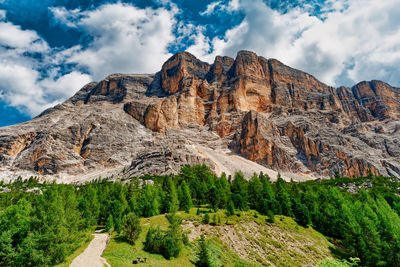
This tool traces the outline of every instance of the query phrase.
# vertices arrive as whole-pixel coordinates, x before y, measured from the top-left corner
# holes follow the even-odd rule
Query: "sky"
[[[400,0],[219,0],[215,1],[201,0],[141,0],[135,1],[85,0],[0,0],[0,126],[10,125],[31,119],[46,109],[66,100],[87,83],[101,80],[111,73],[156,73],[168,58],[178,51],[189,51],[201,60],[212,63],[216,55],[236,56],[238,50],[250,50],[267,58],[275,58],[290,66],[307,72],[331,86],[351,86],[360,81],[377,79],[385,81],[396,87],[400,86]]]

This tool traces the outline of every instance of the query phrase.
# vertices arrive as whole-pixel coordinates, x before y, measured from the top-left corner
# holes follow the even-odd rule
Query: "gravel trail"
[[[112,267],[102,256],[103,252],[107,246],[107,243],[109,236],[108,234],[93,234],[94,238],[84,252],[74,259],[70,265],[70,267],[101,267],[105,266]]]

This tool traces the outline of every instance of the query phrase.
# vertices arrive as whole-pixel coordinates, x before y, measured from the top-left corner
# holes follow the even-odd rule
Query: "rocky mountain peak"
[[[162,88],[169,94],[175,93],[184,85],[180,84],[184,79],[205,79],[205,75],[206,75],[210,68],[209,64],[201,61],[191,54],[187,52],[179,52],[166,61],[162,66],[161,75],[162,82],[161,83]]]
[[[97,83],[89,83],[66,102],[46,111],[31,121],[17,125],[0,128],[0,177],[7,178],[22,175],[39,175],[69,181],[88,178],[107,173],[125,176],[149,173],[167,174],[177,172],[183,164],[207,164],[217,172],[232,173],[240,168],[248,175],[260,171],[276,176],[274,171],[281,171],[284,177],[299,179],[321,176],[326,177],[337,171],[349,176],[365,175],[370,171],[384,175],[400,175],[400,90],[380,81],[361,82],[350,88],[344,87],[334,88],[319,81],[311,75],[289,67],[274,59],[267,59],[249,51],[239,51],[236,58],[217,56],[212,64],[203,62],[187,52],[177,53],[164,63],[160,72],[153,74],[114,74]]]

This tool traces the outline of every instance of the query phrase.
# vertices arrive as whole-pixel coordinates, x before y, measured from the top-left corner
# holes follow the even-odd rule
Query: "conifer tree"
[[[107,219],[105,226],[105,229],[107,232],[112,230],[114,227],[114,221],[112,215],[110,214]]]
[[[165,185],[164,188],[165,196],[163,205],[164,207],[164,212],[169,213],[173,213],[179,210],[179,203],[178,196],[175,184],[172,179],[171,177],[167,177]]]
[[[232,200],[231,199],[228,203],[227,210],[227,215],[230,216],[234,215],[235,213],[235,208]]]
[[[186,182],[184,181],[183,181],[180,188],[182,193],[180,203],[182,209],[188,213],[190,212],[190,208],[191,209],[193,204],[192,201],[190,190]]]
[[[140,225],[140,219],[137,215],[132,212],[128,214],[127,214],[124,220],[124,229],[123,227],[124,236],[128,243],[133,244],[134,244],[136,240],[137,240],[142,229]]]
[[[211,255],[210,250],[208,244],[207,244],[203,234],[202,234],[198,242],[199,245],[199,249],[196,256],[197,256],[197,261],[196,259],[195,266],[198,267],[210,267],[214,266]]]

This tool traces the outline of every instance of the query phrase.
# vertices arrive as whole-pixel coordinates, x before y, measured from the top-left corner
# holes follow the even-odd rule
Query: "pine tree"
[[[208,199],[212,209],[217,212],[220,201],[220,195],[217,191],[216,187],[214,186],[213,185],[210,189],[209,194],[209,199]]]
[[[293,217],[292,207],[291,198],[289,193],[287,189],[287,183],[281,178],[279,172],[278,174],[278,178],[276,184],[275,183],[276,189],[276,199],[279,203],[281,207],[281,211],[282,215],[287,215],[285,216]]]
[[[114,228],[117,233],[120,234],[122,230],[122,224],[121,217],[116,217],[118,218],[114,218]]]
[[[228,202],[227,211],[227,215],[230,216],[234,215],[235,213],[235,208],[233,203],[231,200]]]
[[[244,177],[243,173],[239,172],[235,172],[235,177],[232,183],[232,199],[234,203],[235,207],[241,210],[247,210],[248,208],[247,199],[248,195],[247,186],[247,182]]]
[[[266,214],[268,218],[267,219],[268,222],[270,223],[274,223],[275,221],[274,213],[270,210],[268,210]]]
[[[294,215],[296,222],[302,226],[307,227],[310,223],[311,225],[311,216],[309,211],[306,205],[303,204],[298,201],[294,201],[293,210]]]
[[[199,249],[196,256],[197,256],[197,261],[196,259],[195,266],[198,267],[210,267],[215,266],[213,263],[209,247],[205,240],[204,236],[202,233],[198,242],[199,244]]]
[[[261,211],[263,206],[261,200],[262,200],[263,186],[263,185],[259,178],[255,173],[250,180],[249,182],[248,189],[248,197],[251,208]]]
[[[231,189],[230,184],[227,179],[225,173],[222,173],[221,178],[216,180],[216,184],[217,192],[218,192],[220,196],[220,200],[219,207],[222,208],[226,208],[231,194]]]
[[[110,214],[107,219],[105,227],[105,229],[108,233],[108,231],[112,231],[112,230],[114,227],[114,223],[113,216]]]
[[[134,244],[136,240],[137,240],[142,229],[140,225],[140,218],[135,214],[131,212],[127,214],[125,218],[123,223],[124,227],[123,232],[124,232],[124,236],[128,243],[133,244]]]
[[[186,182],[184,181],[183,181],[180,188],[181,188],[182,195],[181,197],[180,204],[182,209],[189,213],[192,206],[193,205],[191,195],[190,190]]]
[[[169,213],[173,213],[179,210],[179,203],[178,196],[175,184],[172,179],[171,177],[167,177],[164,187],[165,196],[163,205],[164,209],[164,212]]]
[[[154,186],[147,184],[142,190],[138,203],[140,214],[145,217],[149,217],[160,214],[159,213],[159,207],[160,209],[159,198],[158,189]]]

